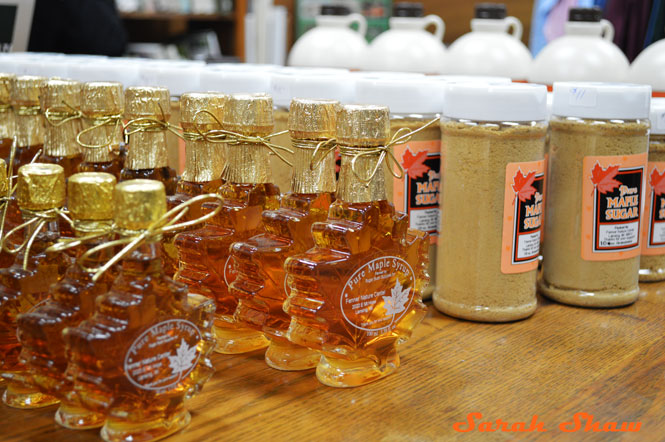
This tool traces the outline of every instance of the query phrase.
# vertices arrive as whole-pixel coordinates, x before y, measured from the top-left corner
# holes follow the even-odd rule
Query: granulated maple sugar
[[[645,208],[643,225],[642,252],[640,262],[639,281],[649,282],[665,280],[665,134],[655,134],[650,135],[649,158],[649,165],[647,171],[647,192],[645,196]]]
[[[640,214],[643,192],[649,124],[647,120],[598,120],[555,117],[550,120],[550,144],[547,189],[547,204],[543,258],[543,270],[539,285],[541,292],[550,298],[565,303],[584,306],[607,307],[624,305],[634,302],[638,297],[639,244]]]
[[[433,299],[437,309],[452,316],[479,321],[500,322],[520,319],[530,316],[536,309],[536,277],[539,251],[542,196],[544,180],[544,149],[546,126],[545,122],[505,123],[477,123],[466,121],[445,120],[441,122],[443,162],[442,171],[441,229],[438,256],[438,280]]]
[[[428,270],[430,278],[430,285],[423,290],[423,299],[431,298],[436,279],[436,262],[439,219],[440,157],[441,131],[438,123],[430,126],[412,136],[408,143],[395,146],[394,149],[396,158],[404,169],[404,177],[400,179],[395,178],[385,167],[388,200],[394,204],[397,210],[408,213],[410,217],[410,227],[428,232],[430,236],[429,257],[429,265]],[[391,120],[391,136],[401,129],[405,128],[411,131],[419,129],[437,115],[423,116],[418,115],[402,117],[392,115]]]

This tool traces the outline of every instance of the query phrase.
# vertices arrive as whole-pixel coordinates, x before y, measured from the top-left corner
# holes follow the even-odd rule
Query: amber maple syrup
[[[147,237],[121,259],[121,271],[106,294],[98,296],[93,315],[76,326],[67,328],[64,333],[69,363],[67,374],[73,381],[76,396],[84,408],[107,416],[101,434],[106,441],[155,440],[176,432],[189,423],[190,415],[185,407],[185,400],[198,390],[214,371],[208,357],[215,346],[211,331],[214,302],[200,295],[188,294],[188,289],[165,275],[161,259],[160,234]],[[115,192],[114,226],[121,238],[131,239],[145,233],[164,217],[166,209],[166,196],[163,184],[153,180],[131,180],[117,184]]]
[[[122,116],[124,109],[124,94],[122,84],[115,82],[91,82],[83,84],[81,103],[81,110],[83,114],[83,128],[78,137],[83,155],[83,161],[78,167],[78,172],[103,172],[110,173],[120,180],[120,173],[123,167],[122,158],[116,154],[122,141]]]
[[[291,186],[292,191],[281,198],[280,209],[262,212],[266,233],[232,244],[232,255],[236,265],[237,276],[230,286],[230,294],[239,300],[234,318],[238,323],[263,332],[270,342],[265,358],[268,365],[279,370],[302,370],[316,367],[320,359],[318,352],[290,342],[286,337],[291,318],[283,311],[283,304],[287,296],[284,263],[288,256],[304,252],[315,245],[310,229],[313,223],[326,220],[329,207],[334,199],[335,183],[335,153],[330,149],[321,148],[322,144],[334,137],[338,103],[330,100],[317,100],[295,99],[291,102],[288,125],[292,141],[294,165]]]
[[[63,276],[70,262],[66,255],[55,253],[47,253],[46,249],[60,238],[59,218],[55,211],[63,206],[65,201],[65,187],[64,170],[60,165],[37,163],[21,166],[18,172],[17,200],[25,221],[33,221],[25,227],[24,241],[32,240],[30,248],[24,247],[19,251],[14,262],[10,267],[0,270],[0,338],[1,373],[7,382],[7,389],[2,397],[5,404],[18,408],[35,408],[50,405],[58,401],[55,397],[44,394],[34,387],[32,377],[19,357],[21,349],[16,330],[18,315],[28,311],[47,298],[50,285],[60,280]],[[7,248],[7,237],[4,238],[2,247]]]
[[[1,237],[15,227],[21,223],[21,214],[15,197],[10,191],[9,186],[8,171],[4,160],[0,158],[0,198],[4,198],[0,203],[0,222],[2,222],[2,217],[4,214],[4,224]],[[0,269],[8,267],[14,263],[15,256],[0,247]]]
[[[217,340],[216,351],[229,354],[242,353],[266,347],[269,343],[261,332],[238,324],[233,317],[239,300],[229,292],[228,286],[236,277],[233,259],[229,250],[232,243],[245,240],[264,231],[262,211],[278,209],[280,189],[272,183],[268,148],[263,144],[244,137],[244,141],[232,142],[226,146],[226,164],[222,175],[225,182],[218,190],[223,200],[219,214],[199,229],[177,235],[176,242],[179,259],[179,268],[175,278],[187,284],[191,290],[214,299],[217,304],[214,329]],[[270,134],[274,127],[272,99],[265,94],[238,94],[230,97],[225,108],[223,123],[224,129],[248,137],[264,137]]]
[[[45,124],[39,101],[40,89],[45,80],[43,77],[31,76],[18,76],[11,84],[11,103],[13,112],[15,116],[15,126],[17,142],[14,163],[14,171],[21,166],[30,163],[43,148]]]
[[[166,139],[167,125],[170,115],[170,95],[167,89],[159,87],[128,87],[125,92],[125,119],[129,120],[125,132],[128,137],[127,153],[121,175],[121,180],[142,179],[150,179],[162,182],[168,195],[173,195],[176,190],[178,178],[176,171],[168,166],[168,160]]]
[[[95,255],[96,260],[88,259],[83,262],[75,262],[68,268],[63,279],[49,288],[49,298],[18,318],[18,334],[21,346],[21,359],[31,372],[33,382],[41,392],[58,398],[61,403],[55,418],[59,424],[69,428],[78,429],[100,427],[104,421],[104,415],[88,411],[82,408],[73,389],[72,380],[66,376],[67,358],[62,331],[67,327],[75,326],[93,314],[96,297],[107,292],[115,276],[115,271],[105,272],[98,281],[92,281],[93,274],[84,268],[95,268],[110,258],[109,253]],[[68,207],[74,223],[74,231],[79,240],[86,240],[76,248],[78,255],[98,245],[108,241],[113,214],[113,192],[116,181],[114,176],[106,173],[88,172],[73,175],[68,181]]]
[[[293,343],[321,351],[322,357],[316,371],[319,381],[329,386],[346,387],[362,385],[390,374],[400,365],[396,346],[406,340],[425,314],[426,309],[421,300],[421,292],[428,282],[428,238],[426,233],[408,230],[408,215],[396,211],[386,199],[384,176],[379,167],[389,132],[389,111],[386,107],[349,105],[342,107],[337,119],[337,139],[342,161],[335,202],[331,205],[327,221],[312,224],[315,247],[304,253],[287,258],[285,265],[289,296],[283,307],[292,318],[287,336]]]

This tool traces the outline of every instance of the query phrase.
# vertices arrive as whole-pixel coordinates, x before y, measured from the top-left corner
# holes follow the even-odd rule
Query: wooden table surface
[[[531,319],[510,324],[480,324],[456,320],[440,314],[431,307],[428,316],[409,342],[402,347],[402,365],[395,374],[367,386],[351,389],[335,389],[318,384],[313,372],[280,372],[268,368],[259,352],[243,356],[214,355],[217,372],[201,394],[189,403],[193,419],[187,428],[167,441],[199,441],[203,440],[252,441],[346,440],[359,441],[502,440],[519,438],[531,440],[665,440],[665,283],[643,285],[639,301],[626,308],[597,310],[568,307],[541,299],[540,307]],[[35,410],[16,410],[0,406],[0,440],[57,441],[98,441],[97,431],[76,432],[59,427],[53,420],[54,407]],[[478,432],[479,424],[469,433],[457,433],[452,426],[457,422],[466,422],[468,413],[482,413],[482,421],[530,422],[535,414],[547,431],[538,433]],[[593,422],[641,422],[639,433],[584,432],[586,420],[576,434],[562,432],[558,425],[573,421],[576,413],[593,414]]]

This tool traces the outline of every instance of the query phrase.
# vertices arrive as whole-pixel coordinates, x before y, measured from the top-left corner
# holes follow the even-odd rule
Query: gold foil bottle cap
[[[40,106],[39,98],[41,85],[47,80],[45,78],[36,76],[19,76],[12,82],[11,89],[11,102],[13,106]]]
[[[292,138],[318,140],[335,138],[337,113],[339,109],[339,102],[332,100],[318,100],[294,98],[291,102],[289,112],[288,127]]]
[[[124,97],[122,84],[117,82],[92,82],[84,84],[82,88],[81,111],[88,117],[96,117],[106,115],[119,115],[123,113],[124,109]]]
[[[8,194],[7,193],[9,186],[6,162],[2,159],[0,159],[0,196],[4,196]]]
[[[18,204],[21,209],[26,209],[36,211],[47,210],[62,207],[65,203],[66,196],[65,189],[65,179],[64,170],[60,165],[40,163],[32,163],[20,167],[18,171],[18,175],[16,196]]]
[[[124,229],[136,231],[145,229],[164,215],[166,211],[166,194],[164,186],[161,182],[153,180],[137,179],[122,182],[117,185],[115,189],[114,200],[114,219],[116,226]]]
[[[116,183],[115,177],[111,174],[99,172],[85,172],[75,174],[70,177],[67,183],[68,199],[68,208],[73,219],[78,220],[87,220],[94,221],[109,220],[113,219],[113,206],[114,190]]]
[[[10,103],[11,99],[11,86],[16,77],[14,74],[4,73],[0,73],[0,105],[5,105]]]
[[[274,128],[273,103],[272,98],[266,94],[232,94],[229,99],[226,106],[223,123],[226,130],[246,135],[252,135],[265,136],[270,134]]]
[[[51,79],[46,81],[41,85],[40,92],[40,102],[41,108],[44,112],[48,109],[55,111],[67,112],[69,113],[74,112],[69,106],[78,109],[81,104],[81,94],[82,84],[77,81],[62,79]]]
[[[225,106],[228,100],[228,96],[220,93],[207,92],[205,93],[186,93],[180,96],[180,109],[181,115],[180,120],[182,124],[193,125],[196,123],[205,125],[210,124],[210,125],[219,126],[219,124],[207,113],[199,111],[204,110],[211,113],[221,123],[224,118],[224,112]],[[220,129],[221,127],[215,127]]]
[[[128,87],[125,92],[125,118],[132,119],[146,117],[168,120],[170,116],[170,97],[168,89],[161,87]]]
[[[337,115],[337,139],[340,144],[351,146],[377,146],[385,144],[389,137],[390,129],[390,124],[389,111],[388,107],[371,105],[343,105]]]

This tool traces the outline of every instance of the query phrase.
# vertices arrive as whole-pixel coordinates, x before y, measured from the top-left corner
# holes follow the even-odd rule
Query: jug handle
[[[358,13],[353,13],[348,15],[348,24],[349,26],[354,23],[358,23],[358,28],[357,32],[364,37],[367,31],[367,23],[366,19],[362,14]]]
[[[511,34],[516,40],[521,40],[523,32],[523,26],[520,20],[513,16],[509,16],[504,19],[508,26],[508,29],[512,28]]]
[[[601,19],[600,24],[601,24],[602,34],[601,34],[604,39],[608,41],[613,41],[614,36],[615,32],[613,24],[609,21],[605,19]]]
[[[445,31],[445,24],[443,20],[438,16],[434,14],[431,14],[424,17],[425,23],[426,23],[425,28],[431,25],[435,26],[434,27],[434,31],[433,33],[436,39],[441,41],[443,39]]]

